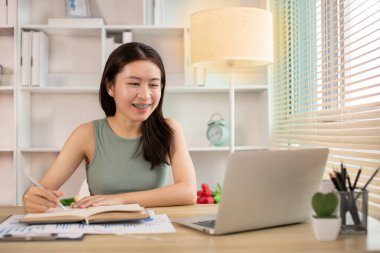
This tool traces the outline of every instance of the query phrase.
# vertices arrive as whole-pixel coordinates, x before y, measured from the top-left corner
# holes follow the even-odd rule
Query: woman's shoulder
[[[174,130],[181,129],[181,126],[179,122],[174,119],[170,118],[165,118],[165,120],[170,127]]]
[[[91,122],[89,122],[83,123],[75,128],[72,134],[74,136],[83,140],[88,140],[88,139],[93,137],[94,133],[94,128],[92,120]]]
[[[183,135],[183,129],[180,123],[177,121],[171,118],[165,118],[166,121],[170,127],[173,131],[175,136],[182,135]]]

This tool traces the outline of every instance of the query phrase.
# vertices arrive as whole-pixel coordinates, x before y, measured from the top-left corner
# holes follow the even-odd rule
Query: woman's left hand
[[[115,205],[120,204],[124,204],[120,195],[114,194],[116,195],[97,195],[84,197],[72,205],[73,208],[85,208],[93,206]]]

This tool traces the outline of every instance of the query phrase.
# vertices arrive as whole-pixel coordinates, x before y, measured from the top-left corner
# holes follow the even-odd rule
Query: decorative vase
[[[339,233],[341,225],[341,218],[339,217],[324,218],[320,218],[312,217],[312,225],[314,233],[315,236],[317,240],[322,241],[329,241],[336,240],[337,237]]]

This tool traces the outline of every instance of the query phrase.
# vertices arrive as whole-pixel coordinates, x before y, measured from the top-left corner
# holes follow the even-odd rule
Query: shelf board
[[[189,151],[192,152],[219,152],[221,151],[226,152],[230,150],[229,147],[230,146],[224,146],[218,147],[211,146],[207,147],[189,147]],[[242,151],[262,150],[266,150],[269,148],[262,146],[235,146],[235,150]]]
[[[45,31],[48,35],[53,35],[74,36],[98,36],[100,40],[100,38],[102,29],[100,29],[104,26],[79,26],[75,25],[71,26],[39,25],[29,24],[31,25],[26,25],[19,27],[23,30],[41,30]]]
[[[21,148],[20,151],[26,153],[50,153],[48,152],[56,153],[61,151],[61,148],[55,147],[24,147],[26,148]]]
[[[10,147],[0,147],[0,152],[14,152],[14,148]]]
[[[81,93],[85,94],[92,93],[98,93],[99,89],[98,87],[25,87],[21,88],[21,90],[26,92],[33,93],[45,93],[50,94],[55,93],[59,94],[60,93]]]
[[[98,87],[22,87],[21,90],[32,93],[96,93],[97,95],[99,89]],[[220,87],[198,86],[179,86],[175,87],[173,86],[169,86],[165,89],[167,93],[225,93],[229,93],[229,87]],[[267,90],[269,88],[265,85],[243,85],[235,87],[235,92],[251,92]]]
[[[19,151],[26,153],[45,153],[47,152],[56,153],[61,151],[61,149],[57,147],[25,147],[27,148],[23,148]],[[223,152],[228,152],[229,150],[229,146],[225,146],[219,147],[210,146],[208,147],[190,147],[188,148],[190,152],[218,152],[222,151]],[[242,151],[247,150],[265,150],[269,148],[262,146],[236,146],[235,149],[236,150]]]
[[[143,25],[139,26],[125,25],[127,26],[121,25],[110,25],[112,26],[106,25],[108,26],[104,26],[106,33],[120,33],[124,31],[132,31],[133,34],[153,35],[156,36],[179,36],[183,35],[187,28],[182,26],[147,26]]]
[[[167,87],[167,92],[170,93],[228,93],[229,91],[229,87],[225,86],[220,87],[214,86],[215,87],[209,86],[180,86],[176,87],[170,86],[172,87]],[[263,91],[268,89],[267,85],[237,85],[239,86],[235,86],[235,92],[244,92],[251,91],[249,92],[259,91]]]
[[[15,27],[12,25],[0,25],[0,36],[14,36]]]
[[[14,91],[14,87],[10,85],[3,85],[5,86],[0,86],[0,92],[12,93]]]

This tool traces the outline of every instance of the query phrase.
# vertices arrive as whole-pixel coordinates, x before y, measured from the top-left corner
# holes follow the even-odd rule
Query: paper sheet
[[[7,220],[0,224],[0,237],[2,237],[6,234],[19,235],[42,234],[57,233],[59,236],[68,238],[69,237],[78,238],[84,234],[141,234],[164,233],[172,233],[176,232],[174,227],[170,221],[166,214],[155,215],[153,210],[148,210],[151,219],[147,221],[103,224],[93,224],[87,225],[78,223],[66,224],[57,224],[35,225],[27,225],[18,222],[24,215],[13,215],[7,219]]]

